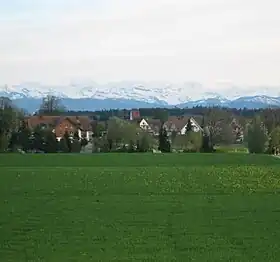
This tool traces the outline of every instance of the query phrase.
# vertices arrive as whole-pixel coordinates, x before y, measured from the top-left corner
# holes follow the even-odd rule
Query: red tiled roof
[[[82,116],[78,117],[74,116],[30,116],[32,117],[28,117],[26,120],[27,123],[29,128],[34,128],[39,125],[42,124],[44,124],[55,127],[56,126],[64,120],[67,119],[74,125],[79,126],[81,129],[86,130],[91,130],[91,121],[88,117]]]

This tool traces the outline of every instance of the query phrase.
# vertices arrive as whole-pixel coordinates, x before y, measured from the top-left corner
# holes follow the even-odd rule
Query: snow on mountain
[[[12,99],[20,99],[29,98],[40,99],[48,95],[53,95],[65,99],[69,98],[76,99],[82,99],[115,100],[121,99],[135,101],[139,101],[163,106],[166,105],[192,106],[199,105],[204,106],[213,105],[235,107],[256,107],[268,105],[280,106],[280,98],[269,96],[269,87],[249,89],[232,86],[233,87],[226,86],[218,92],[204,88],[201,84],[194,82],[176,83],[172,83],[156,81],[149,82],[137,81],[133,82],[131,81],[113,82],[105,84],[101,84],[90,81],[85,82],[81,81],[77,81],[65,86],[47,86],[32,82],[27,82],[22,84],[10,86],[0,86],[0,96],[6,96]],[[264,90],[263,94],[260,90]],[[275,87],[273,90],[277,90]]]
[[[201,95],[201,99],[195,101],[200,101],[201,103],[206,102],[210,100],[215,101],[219,101],[219,103],[224,104],[229,102],[230,100],[223,96],[215,92],[205,92],[205,93]]]
[[[278,97],[271,97],[264,95],[260,95],[258,96],[251,96],[243,97],[236,99],[236,101],[249,102],[253,103],[253,102],[257,103],[261,103],[269,105],[279,105],[280,107],[280,98]]]
[[[170,83],[156,82],[134,82],[124,81],[122,82],[113,82],[103,85],[97,84],[93,82],[89,84],[85,85],[79,83],[77,84],[75,83],[71,85],[71,93],[67,93],[69,97],[80,98],[92,98],[103,99],[107,98],[116,99],[122,98],[131,99],[153,103],[154,102],[164,102],[168,104],[176,104],[192,100],[191,99],[189,94],[196,95],[194,91],[200,88],[193,88],[193,84],[187,84],[175,85]]]
[[[5,85],[5,86],[0,87],[0,95],[3,96],[7,95],[10,99],[31,98],[42,98],[48,95],[52,95],[57,96],[63,98],[68,97],[64,93],[59,91],[57,88],[53,87],[48,87],[33,83],[24,83],[24,84],[9,86]]]

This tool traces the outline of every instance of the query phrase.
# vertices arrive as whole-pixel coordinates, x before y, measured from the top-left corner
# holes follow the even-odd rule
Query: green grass
[[[243,154],[114,154],[86,155],[7,155],[0,155],[0,262],[43,261],[57,262],[72,261],[179,261],[280,261],[280,159],[267,156]]]
[[[217,146],[215,147],[216,151],[216,153],[241,153],[245,154],[243,153],[248,153],[248,148],[244,145],[240,144],[236,144],[234,145],[223,145]]]

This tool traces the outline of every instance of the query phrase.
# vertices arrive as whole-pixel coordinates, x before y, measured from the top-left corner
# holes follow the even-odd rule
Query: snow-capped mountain
[[[41,98],[49,94],[64,98],[71,98],[75,99],[80,98],[109,99],[130,99],[152,103],[157,102],[163,102],[167,104],[174,105],[195,99],[201,98],[202,86],[198,83],[189,83],[175,84],[163,82],[132,82],[128,81],[118,82],[112,82],[105,84],[98,84],[94,82],[90,82],[86,82],[72,83],[68,86],[50,87],[34,83],[26,83],[18,85],[8,86],[0,86],[0,94],[8,94],[13,99],[28,97],[29,98]],[[206,91],[204,95],[208,95]]]
[[[59,89],[60,88],[43,86],[35,83],[24,83],[24,84],[9,86],[5,85],[5,86],[0,87],[0,96],[6,96],[10,98],[11,99],[32,98],[42,98],[50,94],[61,98],[65,98],[68,96],[62,92],[59,91]]]
[[[190,91],[195,96],[195,90],[201,89],[201,85],[196,83],[187,83],[179,84],[175,85],[171,83],[161,82],[136,82],[124,81],[122,82],[113,82],[102,85],[98,84],[94,82],[85,84],[77,83],[71,84],[71,88],[67,93],[68,97],[75,98],[84,98],[107,99],[109,98],[114,99],[121,99],[123,98],[130,99],[152,103],[157,102],[164,102],[173,105],[191,100],[189,93]]]
[[[241,108],[245,107],[250,108],[260,108],[272,106],[280,106],[280,97],[267,95],[269,92],[275,94],[276,88],[271,89],[263,87],[259,88],[250,88],[251,92],[244,88],[227,88],[217,92],[204,88],[201,84],[193,82],[188,82],[177,84],[162,82],[134,82],[125,81],[121,82],[114,82],[102,85],[94,82],[80,82],[72,83],[66,86],[47,86],[36,83],[26,83],[10,86],[0,86],[0,96],[8,97],[14,101],[14,103],[28,110],[36,110],[39,106],[43,97],[47,95],[53,95],[61,98],[66,107],[73,110],[95,110],[109,108],[153,107],[174,106],[182,107],[205,106],[219,106]]]

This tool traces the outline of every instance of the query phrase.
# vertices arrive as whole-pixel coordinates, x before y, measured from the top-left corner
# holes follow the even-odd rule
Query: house
[[[198,124],[197,120],[196,120],[192,117],[182,116],[176,117],[178,116],[172,116],[168,118],[168,119],[164,124],[163,126],[167,131],[170,136],[172,132],[175,132],[182,135],[186,133],[186,129],[189,119],[191,122],[194,133],[195,132],[203,131],[202,127]],[[158,119],[146,119],[142,118],[142,119],[137,121],[137,124],[142,130],[147,131],[153,134],[154,135],[158,135],[161,127],[161,121]]]
[[[91,121],[88,117],[82,116],[81,117],[75,116],[44,116],[38,115],[40,116],[32,116],[27,118],[26,121],[28,127],[33,130],[38,127],[41,127],[42,129],[49,128],[54,132],[58,140],[62,138],[67,131],[71,137],[77,132],[80,138],[85,138],[89,141],[91,139],[92,131]]]
[[[192,126],[192,130],[195,132],[199,132],[199,131],[203,132],[203,129],[193,117],[183,116],[172,116],[168,118],[168,119],[164,124],[164,126],[170,135],[172,132],[176,132],[178,134],[182,135],[186,134],[186,130],[188,123],[189,119],[190,121]]]
[[[147,119],[147,122],[150,128],[150,132],[154,135],[156,136],[159,135],[159,134],[161,127],[162,124],[160,120],[158,119]]]
[[[148,132],[154,135],[158,135],[161,125],[161,121],[158,119],[147,119],[141,118],[143,119],[136,120],[137,125],[143,130]]]
[[[140,120],[141,119],[140,112],[139,110],[131,110],[129,116],[129,118],[131,121],[136,120]]]

